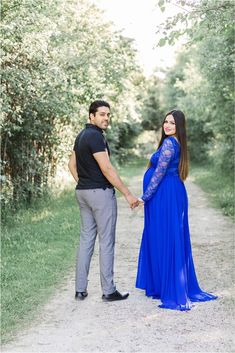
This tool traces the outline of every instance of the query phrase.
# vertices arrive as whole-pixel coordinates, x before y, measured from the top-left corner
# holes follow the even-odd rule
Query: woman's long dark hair
[[[163,126],[166,118],[168,115],[172,115],[174,117],[176,128],[176,135],[178,142],[179,140],[181,150],[180,155],[179,173],[181,180],[185,180],[187,178],[189,170],[189,163],[187,147],[186,125],[185,116],[183,112],[179,110],[172,110],[165,115],[162,125],[162,133],[158,148],[162,145],[164,139],[168,137],[169,136],[165,134]]]

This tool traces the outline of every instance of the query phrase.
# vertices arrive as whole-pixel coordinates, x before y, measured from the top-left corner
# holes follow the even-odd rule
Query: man
[[[89,112],[89,122],[76,138],[73,152],[68,165],[71,173],[77,183],[76,190],[76,195],[80,210],[81,224],[80,244],[78,249],[76,269],[76,289],[75,298],[83,300],[88,296],[87,288],[90,263],[93,252],[97,234],[99,234],[99,247],[100,275],[101,285],[103,292],[102,298],[104,301],[125,300],[129,295],[129,293],[121,294],[116,288],[113,279],[114,255],[115,236],[117,213],[117,205],[114,187],[116,187],[125,197],[131,208],[138,206],[138,199],[134,197],[121,180],[109,159],[110,151],[102,131],[107,130],[110,120],[110,104],[101,100],[97,100],[90,105]]]

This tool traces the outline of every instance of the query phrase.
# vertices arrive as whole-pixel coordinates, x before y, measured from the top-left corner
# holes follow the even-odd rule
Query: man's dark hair
[[[110,106],[108,102],[101,100],[97,100],[93,102],[92,102],[89,108],[89,116],[90,118],[90,114],[94,114],[95,115],[96,111],[97,113],[98,108],[104,106],[109,108],[110,110]]]

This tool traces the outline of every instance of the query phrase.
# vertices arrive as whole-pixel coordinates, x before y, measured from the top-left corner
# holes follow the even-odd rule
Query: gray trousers
[[[75,291],[82,292],[87,289],[90,264],[91,258],[93,254],[97,233],[99,237],[99,252],[100,278],[102,290],[105,295],[113,293],[116,289],[113,278],[115,235],[117,215],[117,203],[114,189],[96,189],[76,190],[76,197],[79,205],[81,222],[80,241],[77,254],[76,273],[76,286]]]

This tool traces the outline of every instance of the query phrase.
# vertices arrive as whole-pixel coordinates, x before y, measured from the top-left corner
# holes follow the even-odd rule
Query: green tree
[[[155,130],[157,131],[161,126],[164,114],[163,109],[162,111],[161,95],[160,91],[161,83],[159,79],[154,75],[147,80],[146,81],[145,88],[144,93],[145,91],[143,98],[142,96],[143,101],[141,113],[142,119],[142,125],[145,130]]]
[[[31,0],[18,1],[12,0],[4,0],[2,6],[2,33],[3,39],[2,52],[2,111],[1,126],[2,146],[1,155],[2,177],[2,207],[17,206],[23,201],[29,203],[45,193],[53,180],[58,162],[67,158],[74,139],[87,117],[87,107],[92,100],[99,98],[109,99],[113,108],[114,120],[119,126],[115,133],[120,145],[124,136],[130,138],[135,132],[134,123],[137,119],[130,106],[138,106],[137,97],[139,84],[136,77],[141,73],[135,58],[136,54],[132,41],[125,37],[119,32],[114,32],[108,24],[103,21],[102,12],[88,0],[57,0],[53,1]],[[121,126],[127,116],[129,126],[124,135]]]
[[[234,168],[234,152],[233,143],[234,129],[230,119],[234,113],[234,33],[234,24],[233,11],[235,7],[232,1],[224,1],[202,0],[197,2],[180,0],[176,3],[184,9],[184,13],[180,13],[167,21],[159,30],[162,35],[162,41],[159,45],[165,42],[174,43],[181,35],[186,33],[188,38],[186,59],[181,58],[182,67],[181,68],[182,76],[173,84],[174,94],[171,93],[172,87],[169,83],[172,76],[177,75],[179,64],[168,73],[166,80],[166,89],[173,98],[174,104],[184,109],[188,118],[191,150],[194,159],[199,160],[209,158],[218,168],[231,175]],[[169,1],[159,1],[159,5],[163,8]],[[176,28],[180,22],[181,28]]]

